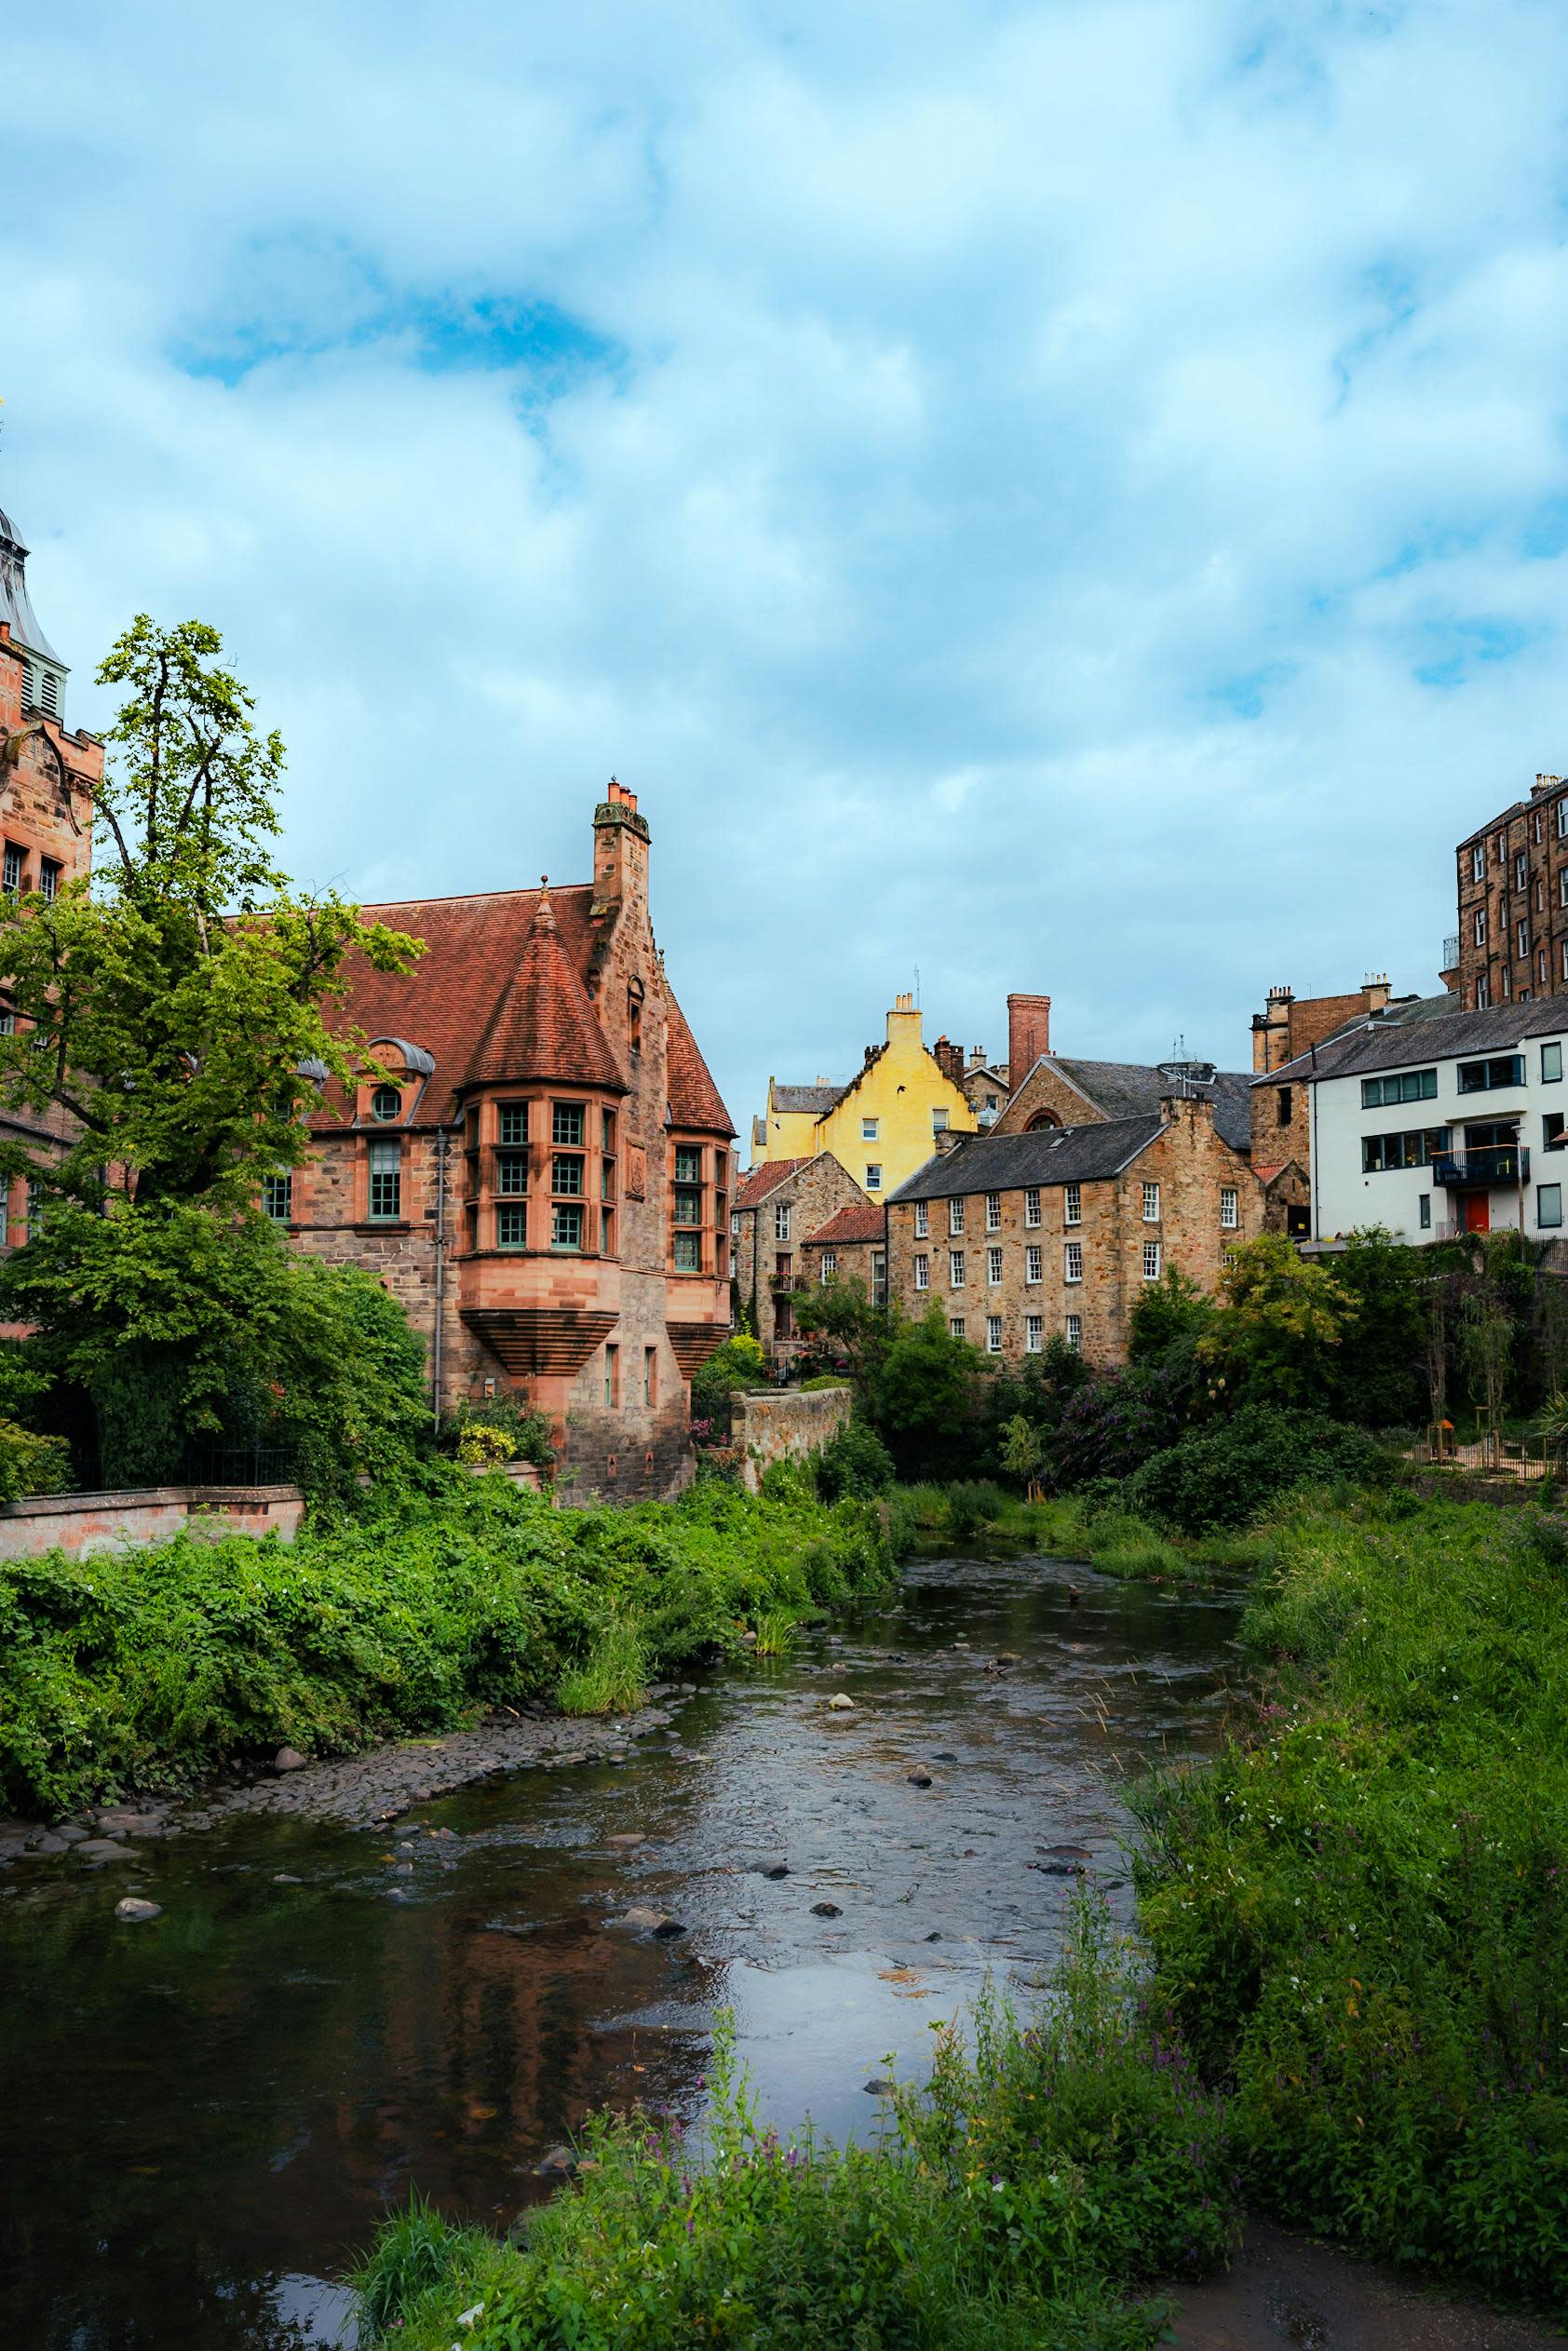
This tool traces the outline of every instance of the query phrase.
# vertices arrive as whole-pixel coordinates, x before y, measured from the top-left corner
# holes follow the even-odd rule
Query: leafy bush
[[[1228,2074],[1252,2194],[1301,2225],[1350,2237],[1368,2252],[1467,2275],[1488,2291],[1565,2309],[1562,2248],[1568,2241],[1568,2070],[1561,1994],[1568,1980],[1568,1580],[1561,1558],[1542,1552],[1532,1512],[1413,1501],[1399,1493],[1280,1520],[1274,1536],[1279,1573],[1243,1620],[1249,1650],[1274,1676],[1252,1743],[1227,1747],[1211,1769],[1159,1780],[1141,1801],[1151,1844],[1140,1869],[1142,1919],[1187,2038],[1205,2063]]]
[[[755,1336],[737,1331],[700,1365],[691,1382],[691,1415],[694,1422],[710,1424],[711,1436],[722,1441],[729,1436],[732,1398],[738,1392],[760,1385],[765,1377],[766,1360],[764,1348]]]
[[[1127,1498],[1133,1509],[1188,1534],[1245,1525],[1281,1493],[1306,1485],[1345,1483],[1360,1487],[1387,1480],[1387,1458],[1364,1433],[1311,1412],[1285,1412],[1256,1404],[1243,1407],[1226,1420],[1186,1433],[1177,1443],[1149,1458],[1127,1482]]]
[[[10,1419],[0,1417],[0,1503],[8,1503],[30,1496],[66,1493],[71,1485],[69,1448],[60,1438],[39,1435]]]
[[[816,1458],[817,1486],[821,1498],[831,1502],[846,1495],[870,1496],[882,1493],[892,1484],[895,1473],[891,1456],[873,1430],[865,1422],[851,1418],[844,1423]]]
[[[442,1448],[473,1467],[519,1459],[553,1473],[557,1458],[550,1441],[549,1416],[529,1405],[516,1391],[507,1389],[487,1398],[464,1400],[442,1417],[439,1438]],[[507,1452],[497,1454],[491,1441],[491,1432],[500,1432],[507,1439]],[[477,1448],[467,1445],[469,1432],[478,1429],[487,1432]]]

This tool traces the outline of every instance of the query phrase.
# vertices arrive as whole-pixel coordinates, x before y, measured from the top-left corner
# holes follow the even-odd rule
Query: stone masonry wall
[[[802,1459],[821,1451],[851,1416],[854,1394],[848,1386],[792,1393],[737,1395],[732,1409],[732,1441],[740,1452],[742,1480],[751,1493],[759,1490],[764,1470],[773,1463],[787,1459]]]
[[[0,1507],[0,1559],[38,1558],[55,1547],[83,1557],[162,1540],[184,1529],[213,1535],[278,1534],[283,1540],[292,1539],[304,1514],[304,1499],[297,1486],[278,1485],[245,1489],[173,1487],[33,1497]]]
[[[779,1341],[775,1269],[779,1255],[791,1258],[791,1280],[804,1280],[807,1272],[803,1256],[804,1242],[843,1207],[863,1205],[865,1196],[833,1155],[824,1152],[790,1175],[754,1209],[742,1210],[736,1243],[736,1277],[740,1301],[754,1306],[759,1341],[770,1354],[790,1343]],[[782,1206],[791,1210],[790,1239],[777,1239],[775,1211]]]

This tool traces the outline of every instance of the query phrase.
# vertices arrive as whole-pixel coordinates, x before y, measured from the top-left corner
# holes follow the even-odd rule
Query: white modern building
[[[1545,1239],[1563,1237],[1568,1167],[1568,998],[1544,998],[1478,1012],[1457,1011],[1453,996],[1403,1002],[1357,1023],[1257,1082],[1303,1084],[1309,1096],[1312,1236],[1327,1242],[1374,1223],[1414,1244],[1506,1227]]]

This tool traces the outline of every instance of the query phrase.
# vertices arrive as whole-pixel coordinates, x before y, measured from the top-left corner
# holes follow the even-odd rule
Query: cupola
[[[66,669],[46,639],[32,608],[26,583],[25,567],[28,551],[5,511],[0,508],[0,622],[7,625],[11,642],[21,651],[23,667],[22,704],[24,711],[41,713],[59,722],[63,722]]]

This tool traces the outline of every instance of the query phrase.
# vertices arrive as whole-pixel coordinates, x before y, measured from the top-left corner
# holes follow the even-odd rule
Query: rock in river
[[[829,1900],[823,1900],[812,1905],[813,1913],[820,1917],[831,1918],[842,1915],[841,1906]]]
[[[826,1702],[829,1710],[837,1711],[853,1710],[855,1703],[846,1694],[840,1692],[831,1696]]]
[[[618,1916],[606,1920],[606,1927],[648,1934],[666,1940],[685,1935],[685,1925],[665,1913],[647,1906],[636,1905]]]
[[[286,1745],[278,1750],[274,1758],[274,1770],[280,1774],[288,1774],[304,1768],[308,1759],[291,1746]]]
[[[115,1918],[126,1923],[142,1923],[155,1919],[162,1914],[161,1906],[149,1900],[136,1898],[125,1898],[115,1906]]]

